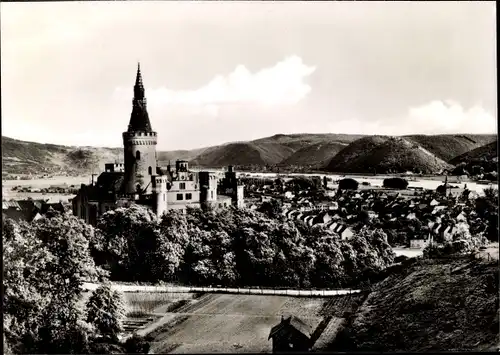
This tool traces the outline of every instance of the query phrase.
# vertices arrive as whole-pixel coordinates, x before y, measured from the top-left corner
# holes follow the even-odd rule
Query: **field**
[[[178,306],[193,298],[196,295],[192,293],[173,293],[161,292],[157,293],[135,292],[125,292],[124,296],[126,304],[126,313],[127,315],[136,317],[145,316],[153,314],[161,314],[169,311],[174,306]]]
[[[299,317],[310,326],[310,334],[314,334],[317,327],[327,331],[322,341],[329,343],[335,335],[339,326],[343,321],[342,317],[345,311],[350,311],[354,300],[359,299],[363,295],[341,296],[322,298],[298,298],[282,296],[241,295],[228,294],[204,294],[204,295],[164,315],[156,324],[148,327],[147,331],[140,331],[144,335],[148,335],[152,340],[152,349],[154,353],[172,353],[272,352],[272,341],[267,339],[271,328],[280,322],[281,315],[294,315]],[[316,339],[322,334],[315,334]]]

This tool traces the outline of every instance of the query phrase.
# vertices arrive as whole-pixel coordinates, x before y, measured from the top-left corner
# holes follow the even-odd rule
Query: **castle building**
[[[132,102],[132,111],[127,131],[122,134],[124,150],[124,163],[105,163],[105,170],[98,177],[96,182],[89,185],[82,184],[78,193],[72,201],[73,214],[81,218],[90,224],[95,225],[99,216],[108,211],[120,207],[127,207],[133,204],[145,205],[152,209],[158,217],[170,209],[179,209],[185,211],[188,207],[199,208],[205,205],[209,205],[215,208],[221,208],[233,205],[240,208],[244,206],[244,187],[236,177],[236,173],[230,165],[223,179],[219,179],[215,173],[206,171],[194,172],[189,170],[188,162],[183,160],[177,160],[173,166],[162,167],[158,166],[156,146],[158,137],[157,132],[153,131],[147,110],[147,103],[139,63],[134,88],[134,96]]]

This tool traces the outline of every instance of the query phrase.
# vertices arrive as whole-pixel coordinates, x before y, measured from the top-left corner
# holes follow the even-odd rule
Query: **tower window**
[[[180,183],[179,186],[180,184],[180,189],[185,189],[186,188],[185,183]]]
[[[177,194],[177,200],[183,200],[183,194]]]
[[[152,167],[150,166],[149,165],[148,170],[149,175],[152,175]]]
[[[190,193],[186,193],[186,200],[191,200],[192,198],[192,194]]]
[[[140,151],[136,151],[136,160],[140,160]]]

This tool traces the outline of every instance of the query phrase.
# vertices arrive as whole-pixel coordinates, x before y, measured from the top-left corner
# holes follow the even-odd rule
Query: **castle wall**
[[[168,193],[168,202],[170,206],[181,204],[191,204],[195,203],[199,204],[200,200],[200,195],[199,184],[195,181],[171,181],[172,186]]]
[[[105,166],[105,172],[123,172],[125,171],[125,167],[123,163],[106,163]]]

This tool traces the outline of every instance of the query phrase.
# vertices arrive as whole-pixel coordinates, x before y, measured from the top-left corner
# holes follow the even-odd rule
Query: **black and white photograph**
[[[1,3],[1,73],[3,308],[3,354],[134,354],[494,352],[500,351],[498,146],[496,1],[150,1],[22,1]]]

